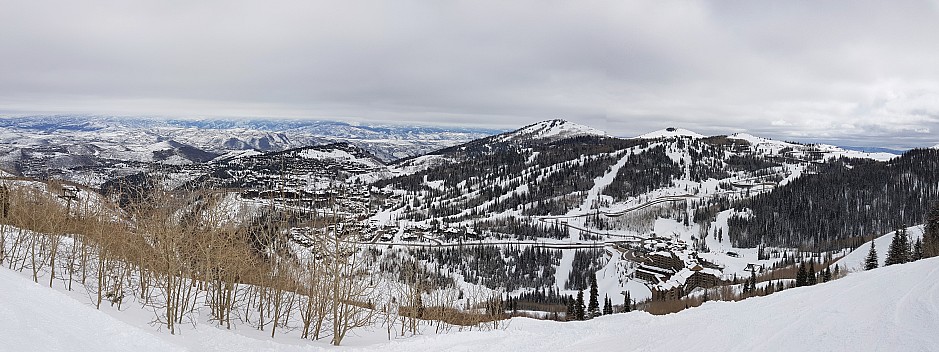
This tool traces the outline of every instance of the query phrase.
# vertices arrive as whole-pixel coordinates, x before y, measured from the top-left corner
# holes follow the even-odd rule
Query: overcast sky
[[[474,125],[509,129],[545,119],[563,118],[605,130],[614,135],[631,136],[670,126],[684,127],[707,135],[743,131],[780,139],[833,142],[837,144],[894,147],[930,146],[939,143],[939,1],[585,1],[229,1],[84,1],[0,0],[0,114],[79,113],[129,115],[310,118],[402,123]]]

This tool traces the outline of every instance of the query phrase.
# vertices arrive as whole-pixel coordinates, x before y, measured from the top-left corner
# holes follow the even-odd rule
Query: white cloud
[[[0,112],[80,112],[161,115],[274,116],[492,125],[508,128],[547,118],[567,118],[627,137],[666,126],[681,126],[705,133],[755,132],[772,137],[795,136],[873,145],[930,145],[938,141],[926,133],[939,127],[939,48],[939,9],[934,1],[838,2],[600,1],[569,2],[309,1],[183,1],[89,2],[0,0],[0,78]]]

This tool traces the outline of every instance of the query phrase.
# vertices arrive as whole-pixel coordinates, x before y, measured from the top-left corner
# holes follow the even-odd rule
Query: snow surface
[[[545,351],[566,350],[589,351],[779,351],[806,350],[831,351],[929,351],[939,344],[939,267],[939,257],[849,275],[845,278],[813,286],[787,290],[764,297],[755,297],[739,302],[707,302],[700,307],[661,317],[639,312],[600,317],[591,321],[563,323],[514,317],[503,330],[462,332],[423,336],[401,341],[383,342],[344,350],[371,351]],[[20,274],[0,268],[0,296],[4,299],[0,309],[0,350],[21,351],[161,351],[244,350],[319,351],[333,348],[286,339],[277,340],[245,336],[234,332],[203,326],[179,336],[156,332],[153,328],[132,326],[61,293],[34,283]]]
[[[248,149],[246,150],[240,150],[230,151],[214,159],[209,163],[215,163],[227,161],[255,156],[264,154],[262,152],[252,149]]]
[[[853,158],[865,158],[880,161],[888,161],[900,156],[897,154],[882,152],[874,152],[872,153],[846,149],[832,145],[822,144],[814,145],[817,149],[824,153],[826,159],[842,157]]]
[[[846,269],[857,271],[863,270],[866,259],[870,249],[870,241],[863,244],[837,262]],[[879,266],[883,266],[886,260],[888,250],[896,232],[891,232],[874,239],[875,247],[878,257]],[[918,238],[922,238],[924,231],[924,225],[918,225],[906,229],[907,235],[910,239],[910,243],[914,243]]]
[[[563,120],[558,119],[545,121],[526,126],[516,131],[503,135],[496,140],[507,141],[521,139],[538,139],[557,140],[574,137],[583,136],[610,136],[605,132],[594,128]]]
[[[773,154],[778,153],[781,149],[788,148],[798,148],[800,145],[784,142],[782,142],[766,138],[760,137],[745,133],[735,133],[727,137],[730,139],[735,139],[747,141],[753,146],[755,150]]]
[[[121,321],[101,311],[96,310],[50,288],[37,284],[14,272],[4,268],[0,270],[0,295],[3,299],[0,310],[0,350],[13,351],[179,351],[185,350],[166,341],[167,337],[153,331],[148,327],[135,327]]]
[[[782,149],[789,148],[798,150],[813,149],[822,153],[825,159],[829,159],[842,157],[853,158],[863,158],[881,161],[889,161],[899,156],[898,154],[879,152],[872,153],[846,149],[832,145],[824,144],[819,144],[803,145],[777,141],[744,133],[734,133],[727,138],[742,140],[749,142],[757,152],[769,154],[778,154]]]
[[[685,129],[681,128],[667,128],[647,133],[634,138],[648,139],[663,138],[686,137],[697,138],[704,138],[705,136],[701,134]]]

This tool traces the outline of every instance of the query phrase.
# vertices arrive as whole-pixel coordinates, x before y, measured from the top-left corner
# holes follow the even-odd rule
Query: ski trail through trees
[[[627,162],[631,154],[627,151],[622,151],[618,153],[626,153],[617,163],[612,166],[610,170],[603,175],[594,179],[594,186],[588,191],[587,196],[580,208],[579,212],[584,213],[588,213],[596,202],[598,201],[600,194],[604,188],[608,186],[612,183],[619,171]]]

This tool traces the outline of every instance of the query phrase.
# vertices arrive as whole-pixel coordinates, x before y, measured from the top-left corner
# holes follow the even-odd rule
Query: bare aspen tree
[[[6,222],[0,222],[0,267],[4,264],[7,255],[6,251],[7,235],[8,228]]]
[[[370,274],[364,263],[360,261],[361,257],[358,252],[358,247],[354,240],[354,233],[344,231],[339,223],[334,199],[332,214],[334,226],[332,232],[326,236],[329,249],[327,271],[329,277],[331,281],[330,294],[330,313],[333,326],[331,344],[339,345],[351,329],[370,325],[374,316],[374,308],[366,305],[373,288],[366,279]]]

